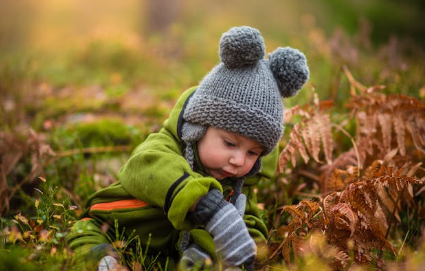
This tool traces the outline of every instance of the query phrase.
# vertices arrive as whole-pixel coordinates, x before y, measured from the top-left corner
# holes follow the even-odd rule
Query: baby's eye
[[[224,140],[226,146],[231,147],[236,147],[234,146],[236,145],[231,142],[227,140]]]
[[[251,156],[259,156],[260,154],[254,151],[248,151],[248,154]]]

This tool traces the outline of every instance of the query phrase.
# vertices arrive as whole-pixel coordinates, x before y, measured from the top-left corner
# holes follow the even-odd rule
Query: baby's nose
[[[234,153],[230,159],[229,163],[235,166],[243,166],[243,165],[245,162],[245,154],[244,154],[241,152],[238,151]]]

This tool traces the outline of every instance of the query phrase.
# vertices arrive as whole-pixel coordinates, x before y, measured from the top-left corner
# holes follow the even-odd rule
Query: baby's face
[[[207,174],[219,180],[229,177],[241,177],[247,174],[251,169],[263,151],[263,147],[258,142],[238,134],[214,127],[210,126],[203,137],[198,142],[198,152],[200,160]]]

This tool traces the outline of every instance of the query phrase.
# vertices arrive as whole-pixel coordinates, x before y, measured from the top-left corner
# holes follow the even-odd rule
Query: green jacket
[[[191,206],[212,188],[217,188],[227,197],[232,190],[232,180],[227,179],[220,181],[192,170],[183,155],[184,144],[181,139],[182,118],[184,107],[190,94],[197,89],[194,87],[183,93],[159,132],[151,134],[148,138],[135,149],[130,158],[118,173],[118,182],[97,192],[88,199],[84,219],[75,224],[68,238],[69,246],[76,251],[77,255],[86,253],[90,248],[107,240],[111,243],[117,239],[117,232],[114,225],[116,220],[121,238],[125,238],[128,244],[129,238],[138,236],[144,250],[148,246],[148,255],[159,255],[177,261],[179,256],[178,243],[182,231],[195,229],[199,226],[194,224],[187,215]],[[267,235],[267,229],[259,214],[254,186],[264,177],[270,178],[274,175],[277,162],[277,149],[267,156],[262,158],[263,162],[262,168],[258,174],[246,179],[242,191],[247,197],[247,204],[244,219],[251,235],[255,239],[264,239]],[[212,239],[203,229],[198,230],[192,232],[192,238],[208,252],[214,255],[214,247]],[[89,226],[90,230],[85,229]]]

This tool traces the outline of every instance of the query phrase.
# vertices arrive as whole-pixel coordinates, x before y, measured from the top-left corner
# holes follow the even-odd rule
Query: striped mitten
[[[216,189],[212,189],[207,195],[201,198],[196,207],[192,217],[195,222],[199,224],[204,225],[206,230],[213,236],[217,254],[220,255],[224,265],[228,267],[234,267],[244,265],[251,265],[254,260],[256,253],[256,245],[248,232],[248,230],[240,214],[235,206],[225,201],[221,192]]]

